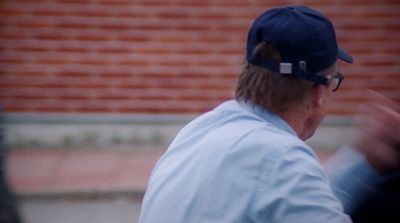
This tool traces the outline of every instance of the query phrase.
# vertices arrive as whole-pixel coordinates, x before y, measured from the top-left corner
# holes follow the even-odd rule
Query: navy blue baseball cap
[[[301,78],[320,84],[328,85],[328,79],[315,73],[329,67],[335,63],[337,59],[350,63],[354,62],[352,57],[338,46],[334,27],[327,17],[317,11],[305,6],[287,6],[289,7],[276,8],[268,10],[255,19],[248,33],[247,48],[247,61],[251,64],[269,69],[282,74],[292,75]],[[256,47],[265,41],[281,53],[281,61],[275,61],[263,58],[255,52]]]

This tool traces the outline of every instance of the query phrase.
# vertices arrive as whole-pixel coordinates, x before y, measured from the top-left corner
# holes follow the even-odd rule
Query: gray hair
[[[246,62],[238,78],[235,93],[236,100],[246,102],[263,107],[274,113],[279,114],[295,108],[302,103],[315,84],[309,81],[290,76],[284,75],[278,73]],[[257,46],[254,51],[255,54],[259,53],[264,58],[280,62],[281,58],[280,53],[267,43],[264,42]],[[317,73],[324,76],[335,73],[336,71],[336,63],[331,66]]]

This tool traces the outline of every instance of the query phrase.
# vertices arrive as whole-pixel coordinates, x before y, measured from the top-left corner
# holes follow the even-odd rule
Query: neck
[[[296,109],[289,111],[284,113],[280,115],[282,119],[284,119],[294,130],[297,134],[300,139],[305,140],[311,137],[314,133],[316,128],[315,129],[314,121],[311,115],[309,115],[307,111],[303,109],[294,110]]]

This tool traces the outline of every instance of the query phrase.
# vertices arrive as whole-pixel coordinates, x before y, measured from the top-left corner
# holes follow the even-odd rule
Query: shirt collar
[[[241,102],[237,101],[240,107],[254,114],[278,128],[291,134],[297,137],[298,137],[297,133],[294,130],[290,125],[279,116],[277,114],[273,113],[262,107],[249,102]]]

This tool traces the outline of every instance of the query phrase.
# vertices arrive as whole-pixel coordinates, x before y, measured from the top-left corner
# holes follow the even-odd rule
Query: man
[[[8,184],[6,177],[5,164],[8,151],[6,145],[4,141],[4,115],[0,105],[0,223],[20,223],[21,219],[19,215],[18,206],[16,199],[11,189]]]
[[[337,46],[334,28],[328,19],[319,12],[304,6],[295,6],[268,10],[257,18],[250,29],[247,42],[247,63],[238,79],[235,95],[236,100],[226,102],[196,119],[183,128],[154,168],[143,202],[139,221],[143,223],[230,222],[319,222],[352,222],[343,209],[350,212],[367,187],[377,182],[379,178],[376,170],[385,171],[400,162],[397,158],[394,163],[386,161],[384,156],[376,158],[374,153],[369,153],[371,145],[367,145],[362,152],[369,156],[365,160],[361,153],[351,149],[344,149],[338,159],[344,164],[336,171],[332,179],[332,188],[328,178],[312,150],[304,143],[304,139],[311,137],[325,115],[332,93],[337,90],[344,77],[337,70],[336,58],[352,63],[352,58]],[[380,136],[386,136],[387,132],[367,133],[365,137],[385,143]],[[392,111],[385,107],[382,114],[393,115]],[[394,152],[394,148],[387,146],[384,150]],[[367,160],[375,161],[376,166],[368,164]],[[350,164],[345,159],[352,160]],[[397,112],[394,116],[398,119]]]
[[[368,192],[356,205],[351,214],[352,218],[355,223],[396,223],[400,222],[400,166],[385,173],[381,181],[374,187],[368,188]],[[383,139],[386,145],[379,146],[380,148],[388,145],[389,141],[392,144],[388,146],[399,148],[397,149],[400,150],[400,126],[397,117],[397,123],[396,120],[396,114],[392,112],[392,117],[384,112],[382,116],[382,112],[378,109],[370,109],[366,112],[371,112],[376,113],[370,117],[376,117],[375,119],[369,121],[374,128],[370,128],[365,130],[380,132],[388,131],[384,134],[378,134],[382,137],[387,137]],[[399,154],[383,153],[382,152],[378,155],[397,158]],[[369,138],[366,143],[371,144],[378,144],[375,142],[369,142],[372,140]],[[379,152],[379,150],[369,150],[369,153],[374,152]],[[385,158],[387,166],[390,159]],[[393,102],[389,102],[393,107],[395,106]],[[383,120],[387,117],[391,118],[387,120]],[[377,135],[375,132],[371,135]],[[378,154],[372,156],[376,157]]]

